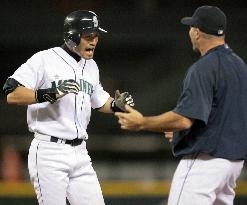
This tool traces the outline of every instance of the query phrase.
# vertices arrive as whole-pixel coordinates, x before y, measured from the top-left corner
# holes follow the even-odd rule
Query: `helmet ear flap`
[[[66,32],[64,35],[64,40],[68,45],[69,46],[73,48],[79,45],[80,43],[80,36],[81,36],[78,32],[74,32],[70,31],[71,32]]]

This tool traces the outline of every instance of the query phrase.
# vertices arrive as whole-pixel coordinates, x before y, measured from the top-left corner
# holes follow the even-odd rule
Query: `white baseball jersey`
[[[65,80],[72,79],[76,80],[80,86],[80,91],[78,95],[70,93],[59,99],[53,104],[46,102],[29,105],[27,111],[27,122],[30,131],[65,139],[70,139],[80,138],[87,139],[88,137],[86,130],[88,124],[90,120],[91,112],[91,108],[98,108],[102,107],[110,96],[103,88],[100,83],[99,76],[99,71],[96,62],[92,59],[88,60],[82,59],[78,62],[60,47],[56,47],[39,52],[33,55],[27,62],[20,66],[10,78],[14,78],[25,87],[36,90],[38,89],[51,88],[52,86],[56,86]]]

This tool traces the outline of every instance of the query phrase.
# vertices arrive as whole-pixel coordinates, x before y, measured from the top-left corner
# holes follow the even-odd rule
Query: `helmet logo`
[[[219,29],[217,33],[219,34],[217,35],[222,35],[224,31],[221,29],[220,30]]]
[[[98,20],[96,16],[93,16],[93,19],[94,27],[98,27]]]

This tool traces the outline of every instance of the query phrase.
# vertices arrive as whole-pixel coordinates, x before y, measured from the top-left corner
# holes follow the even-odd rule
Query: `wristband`
[[[57,100],[56,95],[56,89],[54,88],[50,88],[46,89],[40,89],[35,92],[35,96],[36,100],[37,103],[50,102],[52,104]]]
[[[111,108],[113,112],[125,112],[123,110],[118,107],[117,106],[115,102],[115,101],[114,99],[111,103]]]

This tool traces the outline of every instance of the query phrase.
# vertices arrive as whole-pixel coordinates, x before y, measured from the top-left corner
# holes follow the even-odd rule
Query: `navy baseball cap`
[[[226,30],[226,16],[222,10],[217,7],[204,5],[196,9],[192,17],[185,17],[181,19],[181,23],[185,25],[189,25],[190,26],[199,28],[202,32],[213,35],[220,36],[224,35]]]

